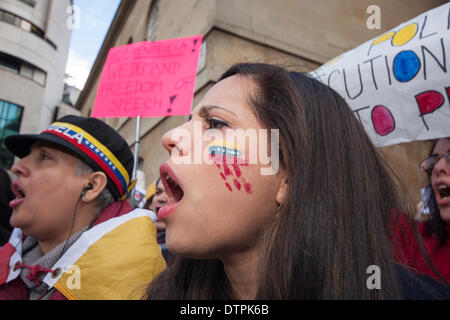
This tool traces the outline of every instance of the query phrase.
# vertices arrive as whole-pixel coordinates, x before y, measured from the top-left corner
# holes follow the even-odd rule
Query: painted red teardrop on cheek
[[[392,132],[395,128],[395,122],[393,117],[390,111],[385,106],[381,105],[378,105],[373,108],[372,113],[372,122],[375,130],[379,135],[384,136]]]
[[[239,190],[241,189],[241,185],[237,179],[234,179],[233,181],[236,188]]]
[[[223,164],[224,168],[224,173],[226,176],[231,175],[232,175],[232,173],[229,167],[225,164]]]
[[[232,165],[236,175],[239,178],[242,174],[242,173],[240,169],[238,164],[234,164]]]

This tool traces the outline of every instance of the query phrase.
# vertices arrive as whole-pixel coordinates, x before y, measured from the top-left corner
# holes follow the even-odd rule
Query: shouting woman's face
[[[258,248],[265,226],[273,219],[277,212],[277,206],[282,200],[284,190],[282,186],[283,171],[273,170],[271,174],[261,174],[268,166],[267,157],[274,159],[275,154],[270,155],[271,145],[275,143],[271,138],[269,130],[258,130],[264,129],[258,121],[252,108],[249,104],[249,97],[258,95],[258,88],[251,79],[235,75],[220,81],[211,88],[193,111],[191,120],[165,134],[161,142],[172,157],[160,167],[161,178],[169,198],[168,204],[159,210],[158,217],[166,223],[166,243],[169,250],[175,253],[190,257],[203,258],[222,258],[228,255]]]
[[[433,151],[432,155],[440,158],[438,162],[435,164],[431,173],[431,184],[436,198],[437,204],[439,208],[441,217],[445,222],[450,223],[450,164],[448,160],[448,152],[450,152],[450,138],[441,138],[436,144]]]

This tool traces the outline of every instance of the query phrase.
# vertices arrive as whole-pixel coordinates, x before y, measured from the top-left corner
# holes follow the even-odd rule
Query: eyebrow
[[[198,113],[200,117],[204,117],[203,118],[210,114],[211,110],[218,109],[226,112],[234,116],[237,116],[234,112],[226,108],[216,105],[205,105],[201,107]]]
[[[30,146],[30,151],[36,149],[42,148],[47,149],[55,149],[57,148],[48,143],[40,141],[36,141],[38,142],[33,143],[31,147]]]
[[[430,155],[432,156],[439,156],[440,154],[435,152]],[[450,147],[448,150],[443,152],[443,154],[444,154],[450,151]]]

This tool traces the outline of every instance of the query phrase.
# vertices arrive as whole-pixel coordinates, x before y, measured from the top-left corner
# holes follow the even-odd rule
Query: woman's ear
[[[106,187],[107,183],[107,178],[105,173],[100,171],[96,171],[89,175],[89,184],[92,186],[84,192],[82,199],[85,203],[91,202],[95,200],[104,189]]]
[[[283,174],[283,178],[281,179],[280,180],[278,190],[276,196],[276,201],[279,206],[282,205],[286,196],[287,190],[287,179],[286,179]]]

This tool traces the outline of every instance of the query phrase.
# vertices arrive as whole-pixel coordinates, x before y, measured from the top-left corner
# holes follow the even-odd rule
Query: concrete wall
[[[218,0],[217,5],[215,25],[236,34],[318,62],[323,63],[400,24],[430,9],[445,3],[447,1],[435,0],[375,0],[322,0],[318,1],[310,0],[303,1],[289,0],[278,1],[268,0],[232,0],[222,1]],[[381,30],[371,30],[366,27],[366,22],[369,15],[366,11],[369,5],[379,5],[381,14]]]
[[[36,121],[37,115],[33,110],[40,110],[42,107],[42,103],[44,96],[45,88],[32,80],[24,77],[12,72],[0,69],[0,99],[16,104],[20,106],[24,107],[20,129],[20,133],[36,133],[38,130],[38,121]],[[8,88],[8,90],[2,90],[2,88]]]
[[[41,131],[49,125],[52,119],[55,106],[61,101],[64,85],[65,69],[70,41],[71,30],[65,26],[68,16],[65,9],[72,4],[72,0],[39,0],[34,8],[18,0],[1,0],[0,8],[28,20],[46,32],[47,38],[56,45],[57,50],[46,41],[38,36],[2,21],[0,21],[0,50],[6,53],[19,58],[45,71],[47,75],[45,89],[39,95],[40,99],[36,100],[33,94],[35,83],[14,77],[13,81],[4,86],[0,86],[0,100],[8,95],[9,101],[24,106],[23,122],[21,126],[21,132],[34,132]],[[4,70],[0,68],[0,78],[9,77]],[[13,91],[21,94],[12,96]],[[24,101],[29,103],[18,103]]]
[[[0,8],[13,13],[25,19],[34,24],[41,29],[45,31],[47,14],[50,5],[50,1],[46,0],[42,1],[36,1],[36,5],[33,7],[21,1],[13,0],[2,0],[0,3]]]
[[[193,106],[195,106],[224,70],[234,63],[244,61],[259,61],[287,65],[306,72],[316,68],[321,64],[358,45],[430,9],[445,3],[441,0],[380,0],[376,1],[362,0],[323,0],[319,1],[311,0],[298,1],[290,0],[275,1],[269,0],[162,0],[159,4],[159,13],[156,32],[156,40],[175,38],[203,33],[206,46],[205,68],[198,72]],[[109,48],[126,44],[131,38],[135,43],[147,38],[149,13],[152,1],[131,1],[127,4],[122,4],[93,69],[76,107],[80,109],[83,115],[88,116],[92,110],[101,70]],[[159,165],[169,157],[159,142],[164,133],[187,120],[184,116],[163,118],[143,118],[141,125],[141,141],[139,154],[144,160],[144,169],[148,185],[158,176]],[[420,174],[416,169],[416,163],[428,152],[426,143],[415,143],[382,148],[395,168],[400,170],[402,175],[415,191],[420,183]],[[105,119],[108,123],[119,131],[132,147],[135,139],[136,119]],[[366,21],[369,15],[365,11],[370,4],[377,4],[381,10],[381,30],[369,30],[366,26]],[[408,167],[403,162],[408,160]]]

